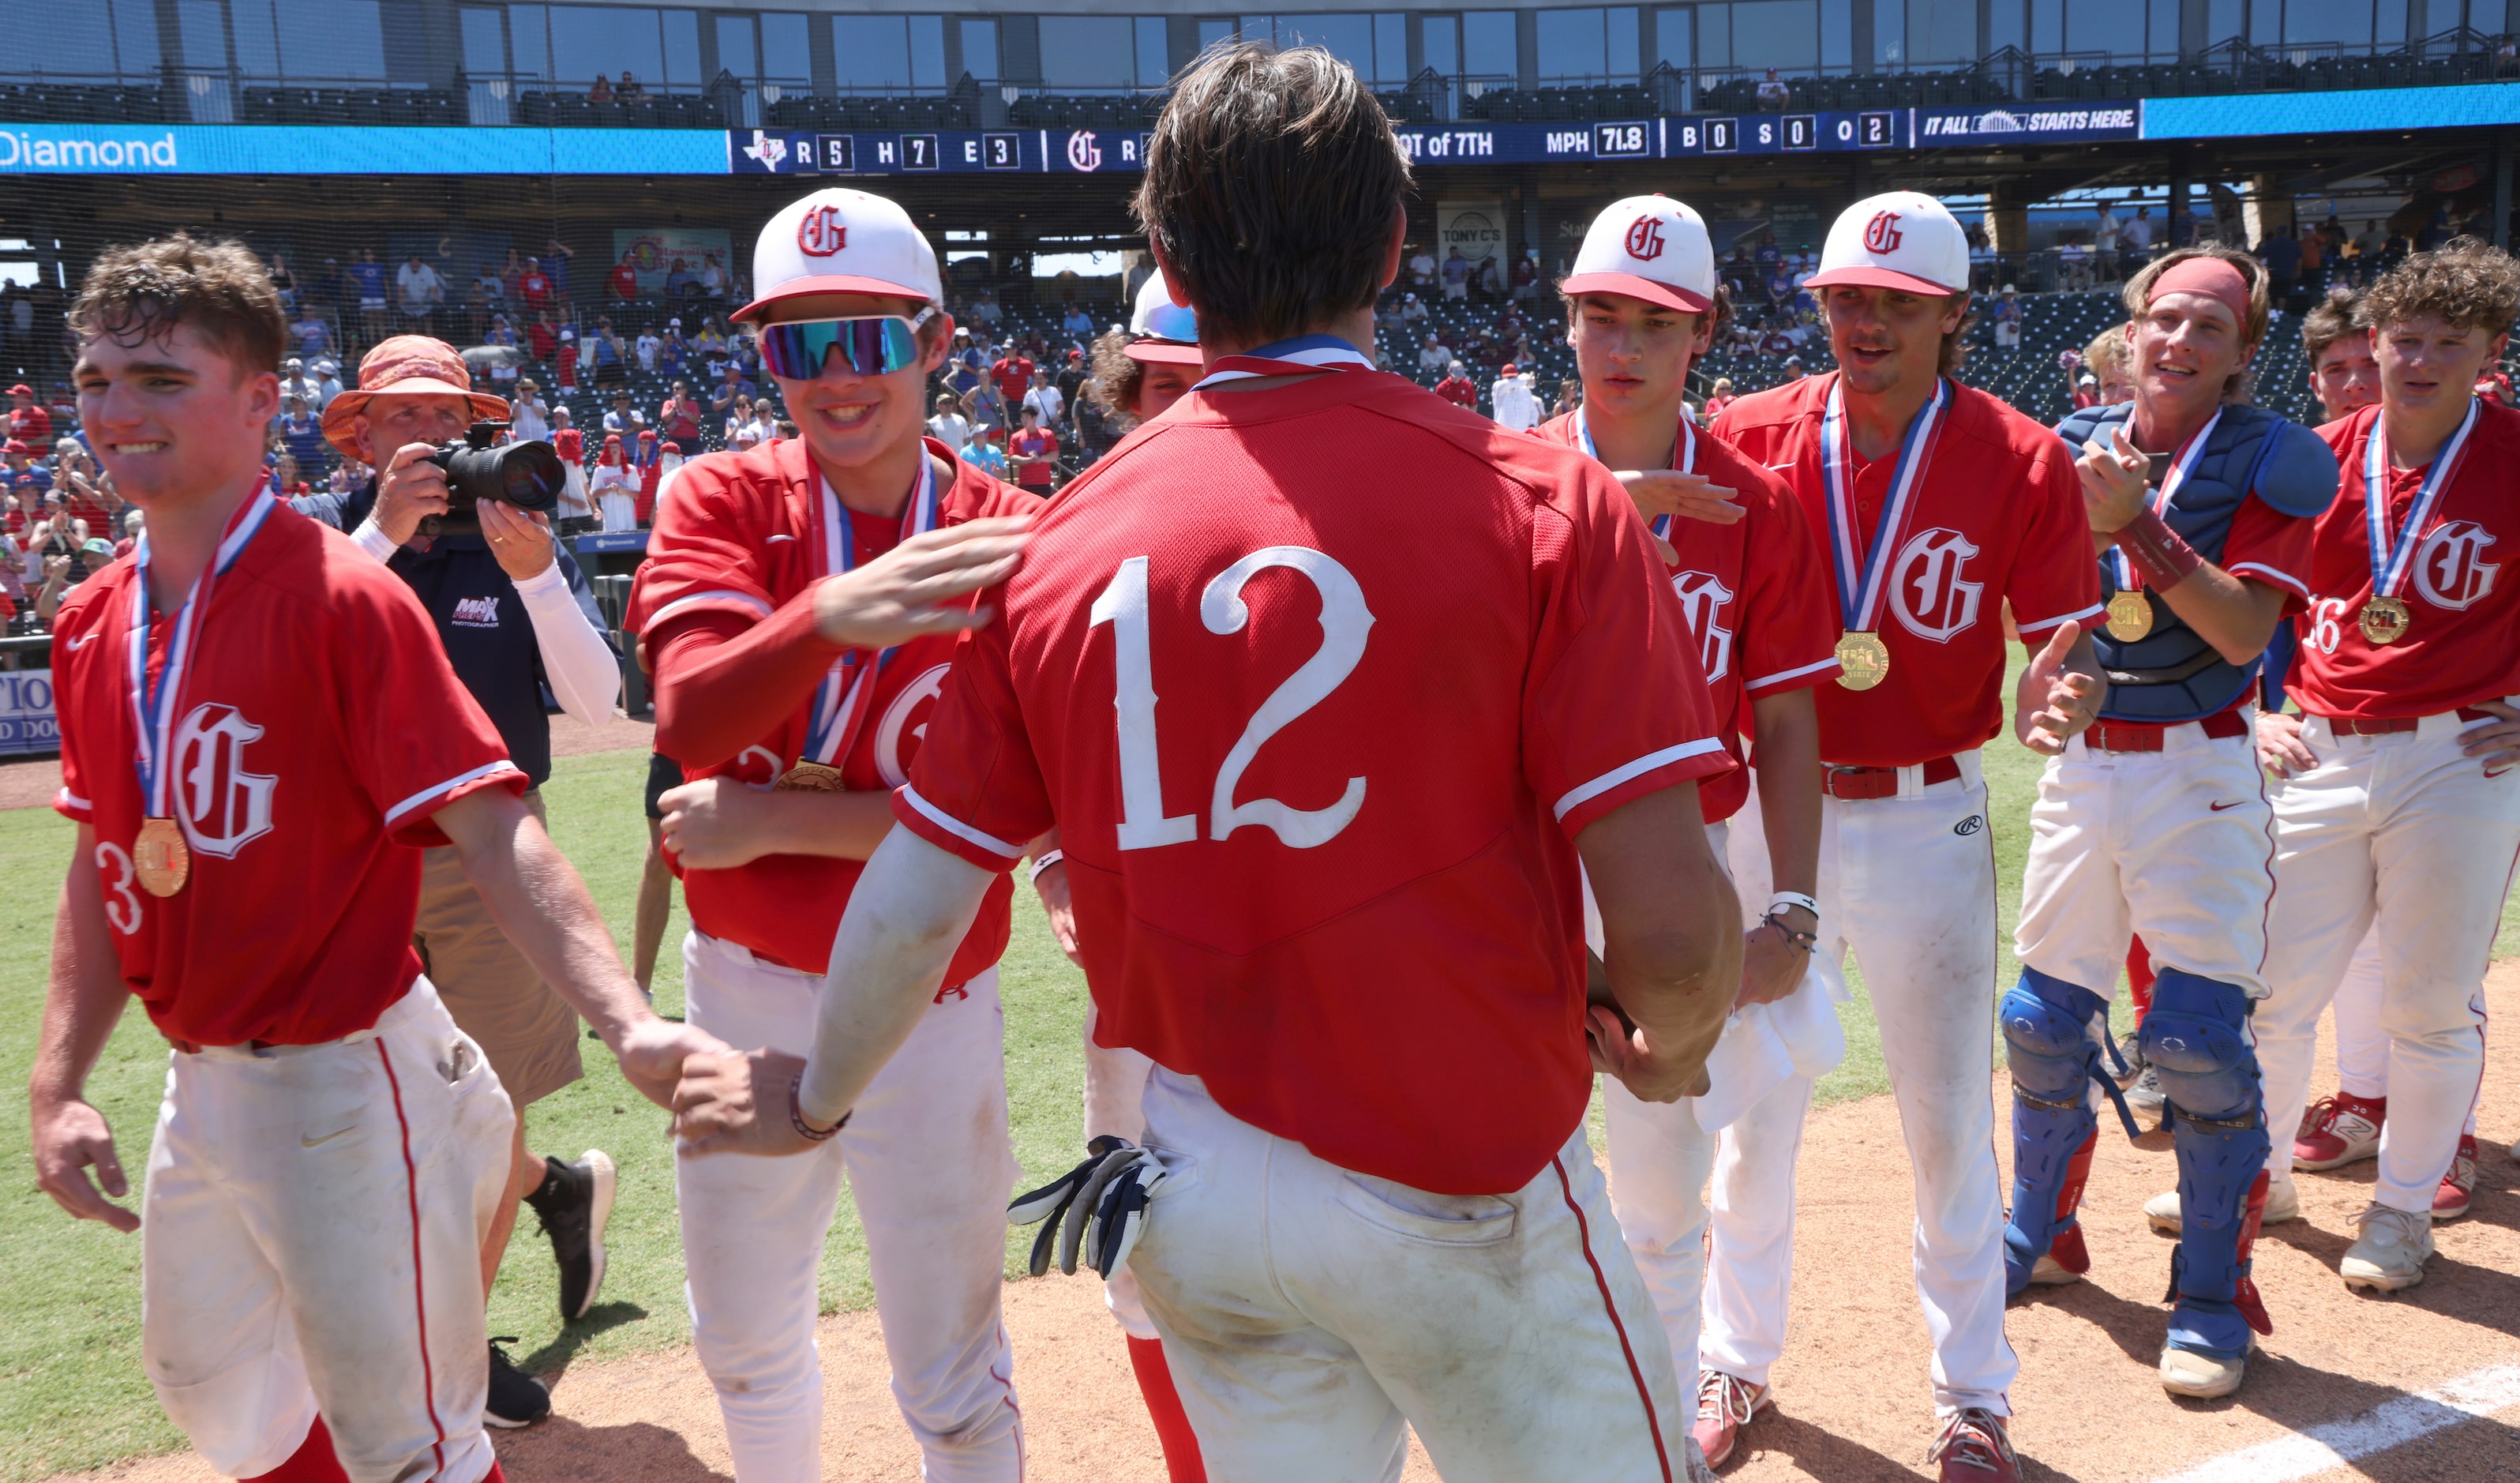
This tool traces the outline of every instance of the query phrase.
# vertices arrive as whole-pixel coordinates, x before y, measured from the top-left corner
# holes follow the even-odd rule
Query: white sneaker
[[[2268,1202],[2261,1216],[2261,1228],[2301,1219],[2302,1215],[2297,1187],[2288,1182],[2271,1184]],[[2179,1192],[2175,1190],[2149,1199],[2143,1208],[2147,1221],[2155,1232],[2176,1236],[2182,1232],[2182,1210]]]
[[[2415,1285],[2423,1280],[2422,1263],[2435,1254],[2430,1212],[2406,1212],[2374,1202],[2352,1219],[2362,1228],[2362,1235],[2340,1260],[2339,1274],[2349,1287],[2365,1287],[2392,1292]]]
[[[2159,1370],[2161,1383],[2170,1394],[2192,1398],[2209,1399],[2229,1395],[2239,1387],[2246,1373],[2246,1356],[2225,1359],[2166,1346],[2161,1355]]]
[[[2029,1280],[2030,1285],[2067,1285],[2085,1281],[2083,1276],[2066,1268],[2051,1255],[2043,1253],[2037,1260]]]

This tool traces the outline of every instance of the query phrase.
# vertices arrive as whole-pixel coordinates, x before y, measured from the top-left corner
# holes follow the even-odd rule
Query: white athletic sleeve
[[[602,634],[588,621],[556,560],[537,575],[515,583],[534,632],[546,678],[564,711],[585,724],[599,726],[610,720],[622,681],[616,657]]]

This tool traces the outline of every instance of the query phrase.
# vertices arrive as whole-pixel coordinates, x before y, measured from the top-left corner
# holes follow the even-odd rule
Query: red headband
[[[2146,305],[2168,293],[2186,292],[2214,298],[2231,309],[2235,323],[2245,334],[2249,322],[2251,296],[2248,282],[2236,266],[2219,257],[2199,256],[2182,260],[2159,275],[2150,287]]]

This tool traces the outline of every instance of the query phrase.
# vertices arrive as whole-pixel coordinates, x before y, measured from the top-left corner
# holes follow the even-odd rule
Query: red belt
[[[2087,748],[2111,752],[2157,752],[2163,750],[2166,732],[2176,725],[2200,724],[2206,738],[2229,739],[2248,736],[2250,726],[2241,711],[2228,710],[2205,718],[2199,723],[2165,723],[2096,722],[2083,734]]]
[[[1824,794],[1843,800],[1860,801],[1892,798],[1898,795],[1900,767],[1848,766],[1822,763],[1822,781]],[[1921,782],[1927,786],[1959,780],[1961,773],[1957,757],[1944,756],[1921,763]]]
[[[2421,718],[2395,718],[2372,720],[2361,720],[2338,717],[2325,717],[2334,735],[2349,736],[2373,736],[2411,733],[2418,729]],[[2461,721],[2480,722],[2501,719],[2493,713],[2470,707],[2460,707],[2456,713]]]

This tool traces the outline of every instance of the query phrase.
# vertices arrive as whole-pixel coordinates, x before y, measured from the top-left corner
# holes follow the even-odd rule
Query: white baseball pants
[[[2140,933],[2156,967],[2172,967],[2231,984],[2253,998],[2265,997],[2268,900],[2272,888],[2272,814],[2251,737],[2209,738],[2193,723],[2167,728],[2157,753],[2092,750],[2079,735],[2046,764],[2031,817],[2032,831],[2015,938],[2016,957],[2029,967],[2111,999],[2134,932]]]
[[[2383,990],[2376,921],[2358,946],[2333,998],[2331,1015],[2340,1087],[2343,1092],[2368,1101],[2387,1096],[2390,1039],[2381,1021]],[[2476,1110],[2472,1105],[2461,1130],[2464,1136],[2475,1137],[2477,1130]]]
[[[1960,779],[1925,786],[1919,769],[1904,769],[1899,796],[1874,800],[1824,799],[1819,883],[1821,925],[1814,966],[1840,1003],[1848,999],[1842,965],[1852,951],[1869,991],[1912,1173],[1916,1210],[1912,1270],[1933,1348],[1932,1386],[1939,1415],[1972,1407],[2009,1415],[2005,1392],[2019,1366],[2003,1335],[2002,1195],[1994,1149],[1996,881],[1979,758],[1962,753]],[[1714,1174],[1708,1285],[1699,1352],[1702,1365],[1762,1384],[1782,1347],[1789,1291],[1796,1162],[1813,1082],[1796,1076],[1723,1130]],[[1732,868],[1736,880],[1772,877],[1755,791],[1731,824]]]
[[[2491,778],[2458,748],[2463,724],[2454,713],[2423,717],[2414,733],[2340,738],[2323,718],[2308,717],[2300,734],[2318,766],[2285,782],[2273,799],[2278,848],[2268,976],[2273,992],[2255,1017],[2271,1127],[2295,1128],[2306,1105],[2318,1018],[2335,992],[2357,943],[2376,921],[2382,972],[2381,1025],[2390,1038],[2389,1107],[2373,1199],[2396,1210],[2427,1212],[2481,1088],[2486,1020],[2481,985],[2520,851],[2520,768]],[[2289,1183],[2293,1172],[2278,1159],[2273,1179]]]
[[[944,1483],[1013,1483],[1022,1473],[1021,1422],[1000,1305],[1009,1199],[1016,1172],[1009,1137],[997,971],[993,968],[942,996],[871,1086],[840,1134],[813,1152],[776,1159],[725,1154],[677,1158],[677,1188],[697,1352],[716,1390],[741,1483],[815,1483],[822,1475],[823,1380],[815,1335],[820,1259],[845,1176],[855,1195],[898,1406],[922,1452],[924,1477]],[[742,947],[694,932],[685,941],[688,1020],[741,1049],[766,1047],[803,1056],[811,1048],[821,977],[759,961]]]
[[[163,1409],[221,1476],[249,1478],[277,1468],[298,1451],[320,1411],[345,1472],[357,1483],[478,1483],[496,1461],[481,1427],[488,1356],[478,1246],[508,1178],[514,1111],[480,1050],[457,1028],[424,977],[368,1030],[323,1046],[174,1053],[149,1159],[143,1209],[143,1360]]]
[[[1581,1125],[1529,1185],[1499,1195],[1440,1195],[1343,1169],[1226,1113],[1194,1079],[1156,1069],[1146,1097],[1148,1142],[1167,1173],[1131,1262],[1214,1483],[1392,1483],[1400,1477],[1412,1427],[1448,1483],[1525,1483],[1534,1478],[1583,1478],[1589,1483],[1665,1483],[1684,1477],[1690,1417],[1645,1290],[1625,1251]]]

